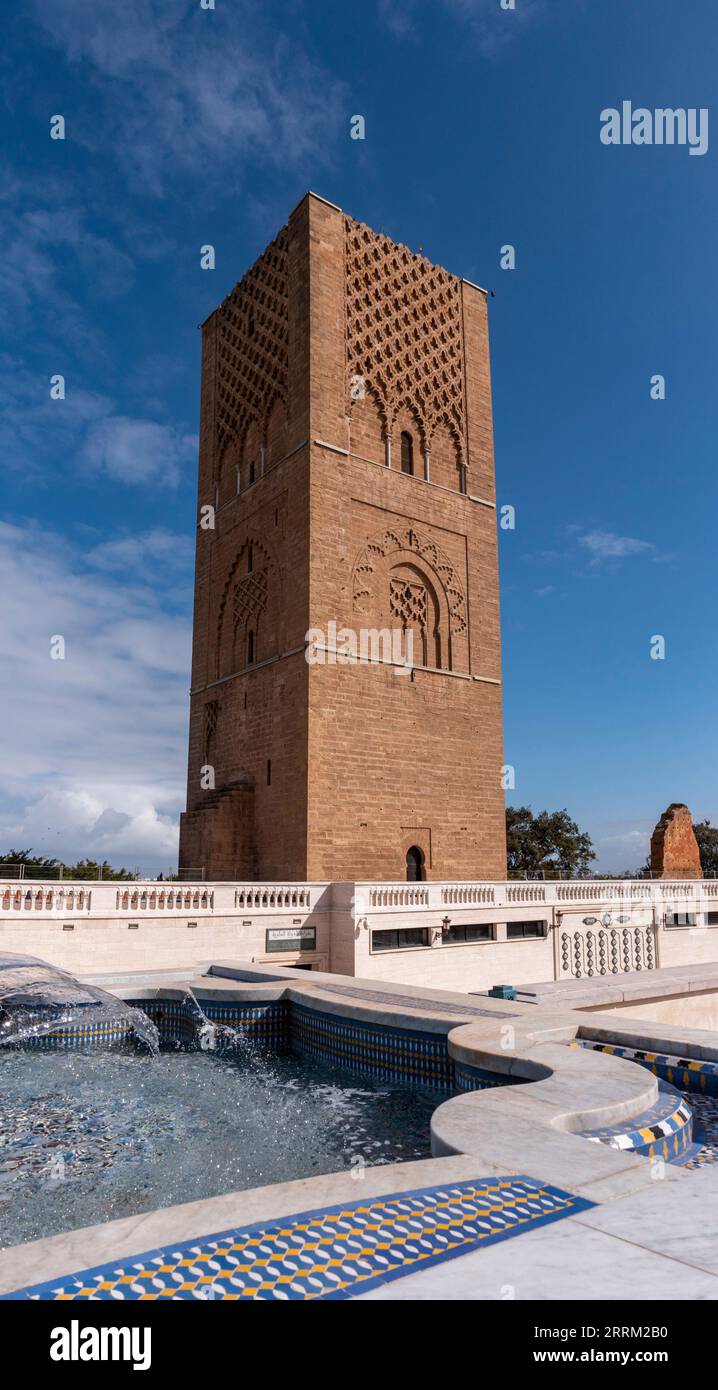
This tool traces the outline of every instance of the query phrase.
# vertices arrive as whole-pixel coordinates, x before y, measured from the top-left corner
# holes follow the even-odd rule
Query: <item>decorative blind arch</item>
[[[369,615],[372,611],[373,579],[378,567],[384,568],[383,562],[402,555],[419,557],[433,573],[446,597],[451,633],[461,634],[467,631],[468,624],[466,598],[461,580],[448,557],[432,539],[411,527],[388,529],[370,539],[359,554],[353,569],[353,603],[355,611]]]

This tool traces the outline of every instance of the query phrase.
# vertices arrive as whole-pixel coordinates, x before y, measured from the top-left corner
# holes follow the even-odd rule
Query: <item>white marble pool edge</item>
[[[621,1015],[580,1012],[546,1003],[504,1002],[429,989],[410,987],[234,961],[209,964],[199,973],[176,971],[91,977],[124,999],[181,997],[189,984],[198,1000],[257,1002],[280,998],[354,1020],[409,1030],[448,1032],[448,1051],[457,1060],[533,1084],[467,1092],[438,1102],[432,1118],[432,1159],[365,1169],[360,1182],[348,1171],[231,1193],[70,1232],[0,1251],[0,1293],[227,1227],[285,1217],[294,1212],[460,1180],[524,1173],[597,1204],[592,1208],[499,1245],[402,1278],[355,1300],[375,1299],[716,1298],[718,1288],[718,1170],[694,1173],[584,1140],[575,1131],[627,1121],[648,1109],[658,1096],[658,1080],[648,1070],[626,1059],[568,1045],[582,1034],[624,1046],[718,1062],[715,1033],[653,1024]],[[487,1015],[463,1022],[457,1012],[479,1006]]]

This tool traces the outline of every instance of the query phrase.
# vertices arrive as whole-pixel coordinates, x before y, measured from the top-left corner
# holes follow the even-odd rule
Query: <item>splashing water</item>
[[[228,1049],[253,1052],[253,1045],[242,1025],[236,1026],[213,1022],[205,1014],[191,987],[187,986],[186,997],[195,1015],[196,1027],[196,1040],[201,1050],[211,1052]]]
[[[7,953],[0,956],[0,1046],[23,1044],[67,1026],[87,1027],[116,1023],[135,1035],[155,1057],[159,1052],[159,1038],[155,1025],[140,1009],[133,1008],[98,987],[81,983],[66,972],[37,958]]]

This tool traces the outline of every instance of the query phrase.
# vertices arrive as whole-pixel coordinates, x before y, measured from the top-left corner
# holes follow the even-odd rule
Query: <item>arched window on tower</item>
[[[425,877],[424,862],[424,855],[422,851],[418,846],[414,845],[409,848],[406,855],[406,878],[408,882],[412,882],[423,881]]]
[[[247,566],[247,573],[251,573],[253,569],[253,547],[251,542],[248,547]]]
[[[401,471],[412,476],[414,472],[413,451],[413,442],[411,434],[407,431],[402,431],[400,438],[401,462]]]
[[[250,629],[247,636],[247,665],[251,665],[254,663],[255,655],[255,638],[254,631]]]

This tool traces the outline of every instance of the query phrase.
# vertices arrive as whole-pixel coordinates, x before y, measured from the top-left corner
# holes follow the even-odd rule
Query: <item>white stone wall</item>
[[[676,998],[655,999],[641,1003],[629,1002],[619,1005],[602,1006],[600,1013],[615,1015],[618,1027],[625,1021],[627,1026],[631,1019],[641,1019],[660,1024],[669,1024],[677,1027],[707,1029],[718,1033],[718,992],[709,991],[703,994],[679,994]]]
[[[342,974],[464,991],[482,990],[503,983],[515,985],[611,973],[610,941],[614,932],[621,937],[619,969],[625,969],[624,956],[635,969],[635,938],[638,931],[642,968],[718,961],[718,926],[708,925],[707,913],[718,913],[718,883],[608,882],[553,882],[374,884],[367,883],[235,884],[0,883],[0,950],[35,955],[78,974],[118,970],[186,968],[206,962],[240,958],[268,964],[305,965]],[[401,931],[419,927],[427,933],[428,946],[380,951],[373,948],[372,933],[377,930]],[[267,950],[267,930],[297,933],[303,927],[315,930],[315,945],[310,949]],[[447,944],[441,927],[490,924],[495,938],[490,942]],[[546,921],[544,938],[507,940],[508,924],[526,920]],[[696,927],[665,926],[667,912],[691,912],[696,918]]]
[[[182,968],[239,956],[281,965],[310,964],[323,971],[329,968],[330,951],[331,897],[326,884],[300,885],[183,885],[94,883],[81,884],[0,884],[0,950],[34,955],[76,974],[118,970]],[[292,931],[301,927],[315,930],[314,950],[268,951],[267,931]],[[181,908],[176,900],[181,891]]]

